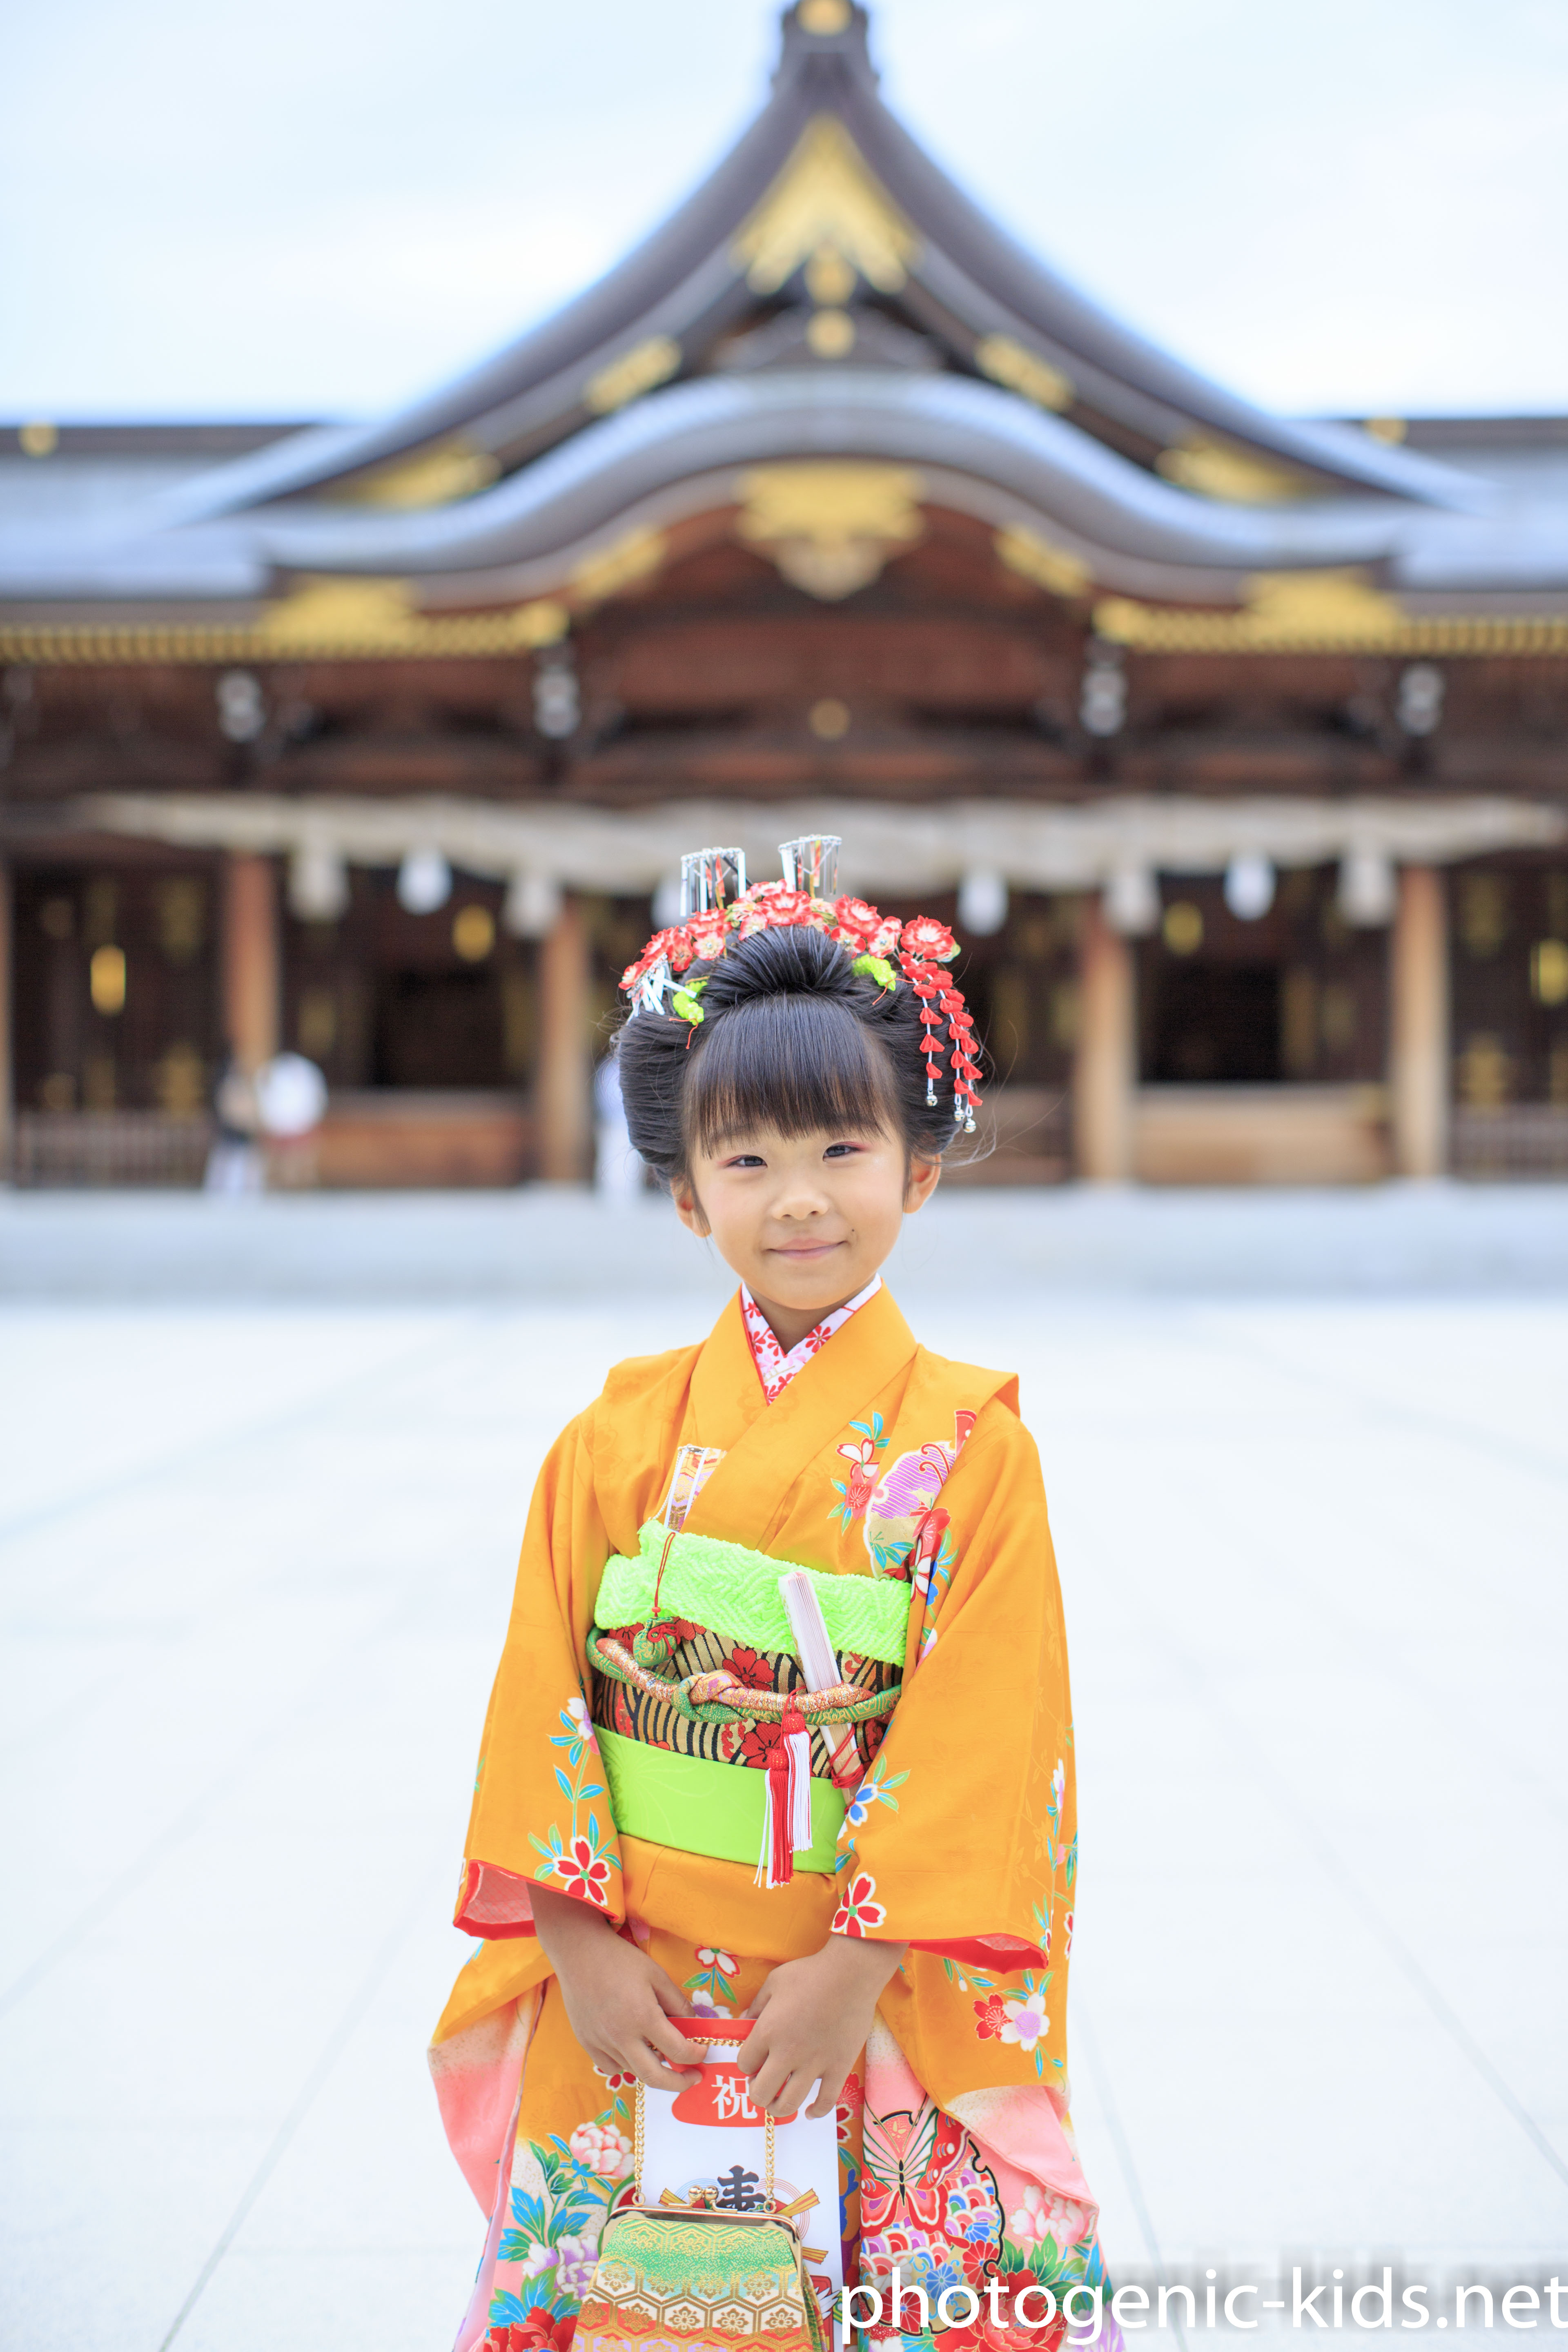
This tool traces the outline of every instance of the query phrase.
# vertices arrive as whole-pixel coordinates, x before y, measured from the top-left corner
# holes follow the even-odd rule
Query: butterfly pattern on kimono
[[[982,2268],[1001,2240],[1004,2219],[996,2180],[964,2126],[928,2099],[917,2111],[863,2116],[863,2166],[860,2183],[861,2261],[867,2271],[885,2273],[896,2258],[918,2258],[905,2274],[911,2284],[956,2264],[958,2280]]]

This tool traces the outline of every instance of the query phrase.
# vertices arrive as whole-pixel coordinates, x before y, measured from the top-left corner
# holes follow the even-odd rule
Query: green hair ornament
[[[873,979],[883,992],[892,991],[897,985],[897,975],[891,964],[886,958],[867,952],[853,958],[851,968],[856,974]]]
[[[707,984],[707,978],[700,978],[675,988],[670,999],[671,1008],[675,1013],[695,1027],[703,1022],[705,1014],[698,1000]]]

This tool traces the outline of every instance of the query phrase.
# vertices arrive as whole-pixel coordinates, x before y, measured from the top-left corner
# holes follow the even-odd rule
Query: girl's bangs
[[[886,1055],[847,1004],[821,997],[786,994],[756,999],[730,1007],[707,1039],[699,1031],[684,1104],[688,1148],[710,1154],[764,1127],[793,1139],[821,1131],[873,1129],[889,1135],[899,1131],[892,1076]]]

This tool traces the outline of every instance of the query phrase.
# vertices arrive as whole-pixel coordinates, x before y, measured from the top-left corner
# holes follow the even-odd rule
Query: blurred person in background
[[[230,1196],[255,1195],[265,1188],[265,1168],[260,1139],[262,1120],[257,1084],[230,1046],[226,1049],[212,1092],[211,1105],[215,1131],[205,1167],[204,1186],[208,1192]]]

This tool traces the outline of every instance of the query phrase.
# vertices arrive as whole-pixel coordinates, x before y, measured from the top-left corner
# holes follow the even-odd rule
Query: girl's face
[[[784,1346],[792,1347],[825,1315],[866,1287],[893,1248],[904,1215],[921,1208],[938,1183],[941,1160],[907,1160],[904,1144],[877,1129],[826,1130],[789,1139],[766,1127],[731,1139],[714,1153],[694,1153],[690,1184],[674,1192],[678,1214],[693,1234],[711,1236],[727,1264],[745,1282]]]

